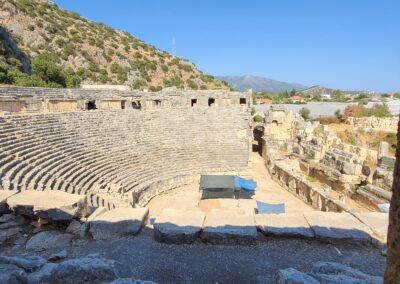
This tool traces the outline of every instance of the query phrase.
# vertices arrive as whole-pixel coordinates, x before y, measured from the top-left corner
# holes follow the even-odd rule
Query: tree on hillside
[[[296,94],[296,90],[293,88],[290,93],[290,96],[295,96]]]
[[[46,83],[49,87],[66,87],[66,80],[61,68],[56,65],[56,59],[54,55],[49,53],[43,53],[34,58],[32,62],[32,67],[33,73]]]

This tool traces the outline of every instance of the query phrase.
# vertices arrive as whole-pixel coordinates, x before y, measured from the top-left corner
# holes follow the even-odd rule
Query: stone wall
[[[349,117],[346,119],[346,123],[352,125],[357,128],[361,128],[366,130],[366,131],[370,130],[375,131],[383,130],[387,131],[396,132],[397,130],[397,125],[399,120],[399,116],[391,117],[386,117],[382,118],[373,116],[369,117],[363,117],[357,118],[353,117]]]
[[[129,91],[117,90],[91,89],[62,89],[40,88],[0,87],[0,115],[15,114],[49,112],[80,111],[91,109],[87,106],[91,103],[94,104],[96,109],[131,109],[152,110],[162,108],[212,107],[221,107],[240,106],[247,109],[252,105],[251,93],[247,92],[213,91],[203,91],[179,90],[175,88],[168,88],[158,92]]]

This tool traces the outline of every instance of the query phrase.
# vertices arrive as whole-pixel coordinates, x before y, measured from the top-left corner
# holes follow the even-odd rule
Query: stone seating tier
[[[189,110],[175,109],[144,112],[117,110],[19,115],[0,118],[0,184],[4,189],[17,190],[35,189],[40,190],[55,190],[78,194],[87,194],[89,203],[94,200],[103,204],[108,202],[95,195],[101,193],[113,198],[117,197],[125,201],[137,199],[155,184],[183,176],[195,176],[202,173],[236,171],[247,168],[250,148],[249,138],[251,134],[248,111],[243,108],[194,108]],[[145,196],[142,200],[148,200],[151,196]],[[151,189],[157,195],[157,190]]]

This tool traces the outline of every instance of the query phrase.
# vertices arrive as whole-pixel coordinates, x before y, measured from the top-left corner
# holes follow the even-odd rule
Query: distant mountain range
[[[257,92],[279,92],[290,91],[293,89],[297,90],[302,90],[308,87],[298,83],[291,83],[274,80],[267,78],[258,76],[248,75],[242,76],[216,76],[217,80],[225,81],[229,84],[236,89],[243,91],[250,89]]]

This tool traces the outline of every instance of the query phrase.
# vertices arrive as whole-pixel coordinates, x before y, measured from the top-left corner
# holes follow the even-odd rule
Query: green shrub
[[[193,80],[189,79],[186,81],[189,87],[190,88],[196,90],[199,88],[198,86]]]
[[[255,115],[253,118],[254,122],[264,122],[264,118],[260,115]]]
[[[299,111],[299,113],[303,118],[303,119],[307,120],[305,119],[309,119],[310,115],[310,110],[307,108],[306,107],[302,107]]]
[[[314,160],[315,158],[315,154],[313,153],[307,153],[306,158],[306,159],[310,160]]]

